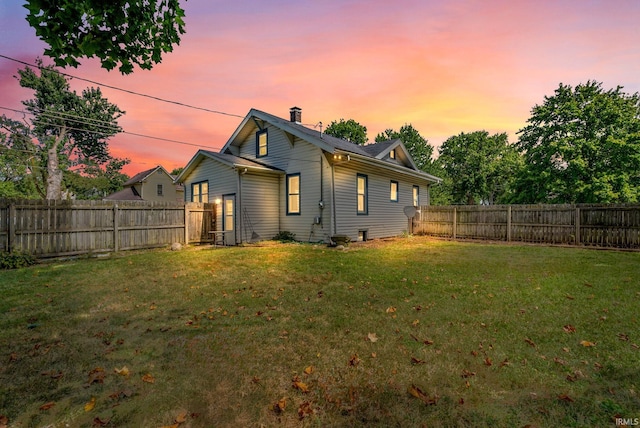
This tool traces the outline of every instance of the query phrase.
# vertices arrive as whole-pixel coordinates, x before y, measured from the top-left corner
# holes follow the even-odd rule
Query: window
[[[419,186],[413,186],[413,191],[412,195],[413,199],[413,206],[418,207],[419,205]]]
[[[365,175],[357,174],[357,214],[362,215],[368,214],[368,195],[367,197],[368,189],[368,177]]]
[[[191,201],[194,202],[204,202],[204,203],[208,202],[208,181],[202,181],[204,182],[192,183],[191,187],[192,191],[192,196]]]
[[[390,183],[390,201],[394,202],[398,202],[398,182],[392,180]]]
[[[300,207],[300,174],[300,173],[287,175],[287,215],[300,215],[301,212]]]
[[[390,150],[389,154],[389,158],[392,159],[396,159],[396,154],[395,149],[391,149],[393,150]]]
[[[234,230],[234,200],[233,196],[228,198],[226,196],[224,200],[223,212],[224,224],[223,226],[225,231],[230,231]]]
[[[268,152],[268,138],[267,129],[256,132],[256,157],[262,157],[267,156]]]
[[[158,184],[157,187],[157,194],[158,196],[162,196],[163,194],[163,186],[162,184]]]

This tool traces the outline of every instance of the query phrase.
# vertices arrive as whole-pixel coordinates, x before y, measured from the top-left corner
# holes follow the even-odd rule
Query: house
[[[169,174],[161,165],[139,173],[135,175],[123,184],[124,189],[109,195],[103,199],[108,200],[138,200],[153,201],[180,202],[184,201],[184,187],[174,183],[174,177]]]
[[[226,244],[231,245],[258,239],[270,239],[282,231],[294,233],[297,240],[328,243],[336,236],[345,235],[354,241],[401,235],[409,229],[405,208],[417,207],[429,203],[429,187],[441,180],[419,170],[402,142],[398,139],[362,146],[324,134],[320,131],[302,125],[301,109],[295,107],[290,110],[290,121],[252,108],[219,152],[198,150],[175,181],[185,184],[185,201],[214,203],[215,230],[224,232]]]

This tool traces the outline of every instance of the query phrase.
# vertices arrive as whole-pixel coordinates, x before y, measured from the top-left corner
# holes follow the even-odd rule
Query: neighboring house
[[[399,139],[361,146],[325,134],[301,125],[301,109],[292,107],[289,121],[255,109],[251,109],[219,153],[199,149],[175,181],[185,184],[185,201],[215,203],[216,230],[225,232],[226,243],[231,245],[258,239],[271,239],[280,232],[288,231],[295,234],[297,240],[330,243],[333,236],[344,235],[355,241],[401,235],[408,230],[408,219],[404,208],[429,204],[429,186],[441,180],[419,170],[402,142]]]
[[[174,184],[174,177],[169,174],[161,165],[155,167],[137,174],[123,184],[124,189],[107,196],[104,200],[140,200],[151,201],[180,202],[184,201],[184,186]]]

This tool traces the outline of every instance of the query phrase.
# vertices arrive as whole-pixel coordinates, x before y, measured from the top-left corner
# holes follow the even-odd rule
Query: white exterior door
[[[225,232],[225,243],[228,245],[236,245],[236,230],[235,199],[235,195],[224,195],[223,198],[223,229]]]

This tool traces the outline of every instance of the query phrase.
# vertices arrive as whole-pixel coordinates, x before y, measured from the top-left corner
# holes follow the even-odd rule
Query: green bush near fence
[[[0,269],[16,269],[25,267],[30,266],[36,263],[36,259],[31,255],[27,253],[21,252],[14,252],[10,253],[6,252],[0,252]]]

